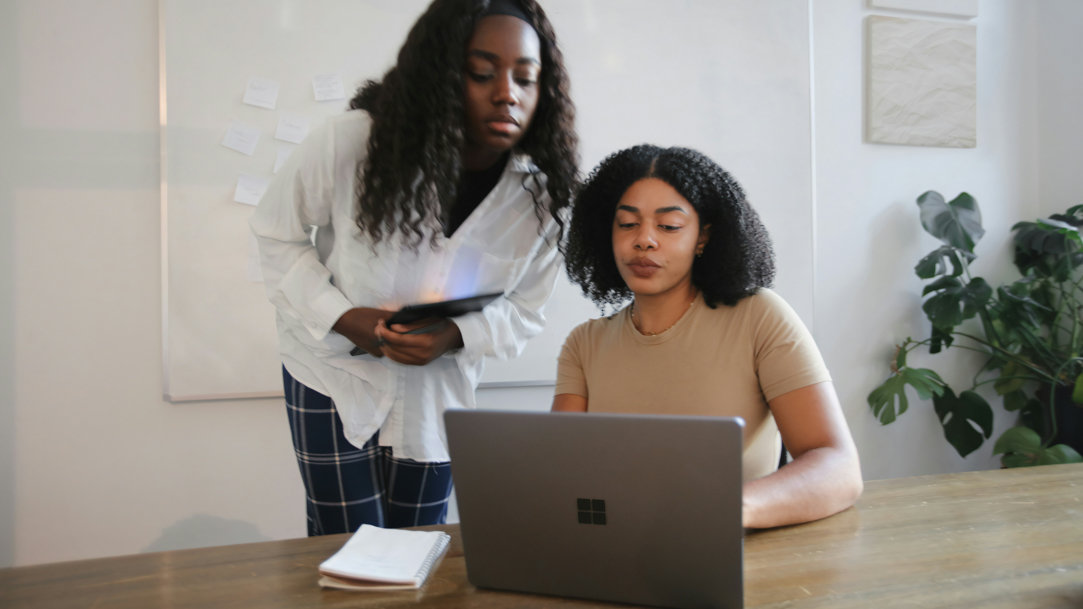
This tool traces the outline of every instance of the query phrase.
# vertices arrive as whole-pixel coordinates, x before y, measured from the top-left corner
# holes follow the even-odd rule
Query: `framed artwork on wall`
[[[965,148],[975,148],[977,113],[976,26],[971,24],[880,16],[867,16],[866,140],[874,143]]]

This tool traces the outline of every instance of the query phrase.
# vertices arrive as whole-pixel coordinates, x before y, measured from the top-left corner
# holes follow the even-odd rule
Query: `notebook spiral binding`
[[[443,556],[449,546],[450,540],[450,536],[445,534],[440,537],[436,544],[432,547],[430,552],[426,557],[419,569],[418,576],[419,582],[422,584],[428,580],[431,571]]]

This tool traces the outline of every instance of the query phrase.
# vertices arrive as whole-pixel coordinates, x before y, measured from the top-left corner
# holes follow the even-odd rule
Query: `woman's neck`
[[[461,155],[462,168],[466,171],[483,171],[492,167],[507,157],[509,151],[497,151],[480,149],[467,145],[464,149]]]
[[[666,331],[678,322],[692,306],[698,294],[698,290],[690,285],[683,289],[670,290],[662,294],[644,295],[636,295],[632,307],[632,321],[638,331],[645,335],[655,335]]]

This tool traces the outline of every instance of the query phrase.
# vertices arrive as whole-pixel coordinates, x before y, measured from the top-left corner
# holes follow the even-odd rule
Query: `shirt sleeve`
[[[569,394],[578,395],[588,399],[588,391],[585,371],[583,365],[586,357],[583,351],[586,340],[584,335],[587,324],[585,323],[577,327],[570,332],[561,350],[558,360],[556,384],[554,395]]]
[[[469,358],[474,359],[486,356],[509,359],[520,355],[528,339],[540,333],[545,324],[544,307],[552,295],[559,266],[559,254],[556,246],[559,236],[555,221],[550,221],[543,235],[539,235],[523,271],[519,273],[504,298],[499,299],[479,312],[462,316],[455,319],[463,338],[463,353]]]
[[[311,238],[311,226],[325,227],[330,225],[334,191],[334,157],[333,137],[329,125],[310,134],[271,183],[249,222],[259,246],[262,272],[268,297],[279,312],[301,322],[317,341],[323,339],[342,314],[352,307],[350,301],[333,285],[331,273],[323,263]]]
[[[768,401],[791,391],[822,382],[830,381],[831,377],[820,352],[812,336],[796,313],[783,299],[772,291],[763,290],[754,297],[760,309],[755,322],[755,357],[757,373],[764,397]]]

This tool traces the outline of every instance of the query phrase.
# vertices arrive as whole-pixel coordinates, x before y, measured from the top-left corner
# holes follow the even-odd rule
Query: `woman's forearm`
[[[773,474],[743,484],[743,520],[745,528],[767,528],[812,521],[832,515],[853,505],[863,490],[863,482],[855,450],[835,447],[822,447],[809,450]]]

